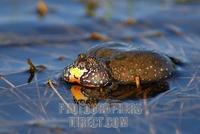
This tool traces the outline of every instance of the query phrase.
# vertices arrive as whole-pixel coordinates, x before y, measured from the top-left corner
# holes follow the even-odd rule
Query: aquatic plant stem
[[[62,96],[60,94],[54,86],[51,80],[48,80],[48,83],[53,90],[56,94],[66,106],[70,111],[72,114],[73,110],[72,109]]]

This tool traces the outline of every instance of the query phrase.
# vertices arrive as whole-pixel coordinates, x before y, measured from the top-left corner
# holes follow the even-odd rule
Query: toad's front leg
[[[135,79],[136,86],[137,88],[141,88],[141,80],[139,76],[135,76],[134,80]]]

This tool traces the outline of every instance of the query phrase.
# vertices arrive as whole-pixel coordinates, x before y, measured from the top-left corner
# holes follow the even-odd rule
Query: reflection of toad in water
[[[134,85],[119,85],[111,89],[110,87],[97,88],[93,88],[85,87],[78,85],[72,85],[71,88],[71,92],[75,102],[79,104],[86,104],[91,107],[94,107],[100,101],[104,101],[109,99],[116,100],[129,100],[141,99],[145,99],[153,97],[159,94],[168,90],[169,90],[169,84],[165,81],[162,82],[149,84],[148,85],[144,85],[142,88],[138,88]]]

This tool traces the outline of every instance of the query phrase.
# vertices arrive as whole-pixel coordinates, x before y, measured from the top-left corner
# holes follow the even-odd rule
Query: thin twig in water
[[[53,90],[56,94],[66,106],[70,111],[72,114],[73,110],[72,109],[62,96],[60,94],[54,86],[51,80],[48,80],[48,83],[49,85]]]
[[[41,111],[47,116],[47,113],[45,109],[43,104],[42,103],[41,98],[40,91],[38,83],[37,73],[35,73],[35,83],[36,87],[37,91],[36,89],[39,101],[40,107],[38,105],[39,110],[41,107]]]
[[[28,100],[32,101],[29,96],[28,96],[21,91],[21,93],[19,89],[18,92],[20,92],[20,94],[13,90],[14,89],[16,89],[16,86],[8,80],[2,76],[0,76],[0,80],[1,79],[9,85],[12,87],[7,89],[9,90],[9,91],[15,95],[18,99],[23,101],[24,102],[25,102],[25,105],[30,109],[32,109],[32,107],[27,103],[26,102],[28,102],[21,97],[23,96]],[[32,103],[35,105],[36,105],[34,102]]]
[[[6,79],[2,76],[0,76],[0,80],[1,79],[13,88],[17,87],[12,83]]]

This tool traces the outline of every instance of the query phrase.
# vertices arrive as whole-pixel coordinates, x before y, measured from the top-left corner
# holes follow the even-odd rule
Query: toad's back
[[[118,49],[115,47],[103,45],[103,46],[92,48],[87,54],[95,57],[103,62],[105,62],[108,69],[113,79],[114,79],[124,84],[133,83],[134,79],[139,76],[141,81],[141,83],[145,83],[159,81],[167,78],[171,76],[171,75],[174,70],[173,62],[171,61],[169,57],[166,56],[156,52],[148,50],[130,50],[128,51],[124,49]],[[124,45],[122,44],[118,44],[122,46]]]

